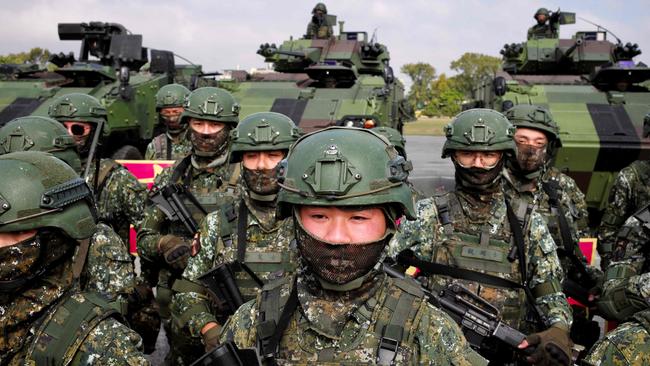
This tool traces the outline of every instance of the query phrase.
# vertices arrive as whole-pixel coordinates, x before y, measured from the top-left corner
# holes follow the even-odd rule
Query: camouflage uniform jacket
[[[124,300],[126,295],[131,292],[135,284],[135,276],[133,264],[131,256],[126,246],[112,228],[102,223],[98,223],[96,231],[91,238],[85,266],[81,276],[81,282],[82,290],[86,291],[97,292],[112,300]]]
[[[325,17],[320,25],[312,20],[308,24],[305,36],[305,39],[328,39],[333,36],[332,27],[328,22]]]
[[[100,163],[98,181],[98,187],[94,187],[95,183],[95,166],[91,167],[89,176],[87,180],[91,186],[95,188],[95,194],[98,210],[99,220],[111,226],[125,243],[129,243],[129,233],[130,225],[133,225],[137,229],[141,223],[143,216],[143,210],[146,198],[146,187],[141,184],[128,170],[111,159],[101,159]]]
[[[559,25],[556,23],[553,24],[545,23],[543,24],[536,24],[528,29],[527,36],[528,40],[532,39],[549,38],[559,38]]]
[[[292,248],[294,232],[292,219],[276,221],[275,214],[275,207],[270,207],[266,210],[257,209],[245,192],[235,208],[235,212],[239,212],[240,205],[244,202],[248,211],[248,222],[246,226],[246,249],[244,262],[256,273],[258,277],[266,282],[280,278],[295,271],[295,248]],[[225,212],[234,209],[230,205],[210,214],[202,221],[200,233],[201,249],[195,257],[191,257],[182,277],[198,286],[202,286],[197,279],[214,267],[220,264],[233,262],[237,260],[239,242],[237,229],[239,217],[234,217],[230,223]],[[218,321],[212,312],[201,311],[189,317],[182,315],[198,305],[205,309],[210,309],[209,298],[206,298],[206,291],[196,292],[190,291],[175,294],[172,306],[173,314],[183,320],[182,326],[188,325],[190,334],[197,337],[205,324]],[[239,270],[234,273],[244,301],[252,300],[257,296],[260,290],[257,285],[244,270]]]
[[[197,169],[191,164],[186,171],[177,182],[170,182],[175,169],[183,160],[177,162],[171,167],[167,167],[156,177],[150,194],[154,194],[158,190],[170,183],[182,183],[193,194],[208,213],[217,210],[217,208],[238,196],[239,192],[236,186],[237,182],[231,182],[231,176],[238,165],[232,164],[223,164],[211,169]],[[161,259],[158,250],[158,242],[163,235],[172,234],[186,238],[189,242],[192,238],[193,234],[188,233],[184,226],[179,222],[170,223],[165,214],[150,200],[145,210],[144,219],[137,236],[138,242],[138,253],[150,261],[156,262]],[[198,212],[192,212],[196,222],[201,222],[204,215]],[[194,205],[188,204],[188,209],[195,210]]]
[[[399,311],[406,315],[403,327],[403,336],[395,353],[394,365],[480,365],[488,363],[470,348],[457,325],[445,313],[429,304],[422,296],[421,289],[410,282],[389,278],[382,273],[370,277],[360,289],[329,296],[310,289],[303,274],[298,274],[297,291],[299,304],[279,342],[278,364],[359,365],[375,364],[384,326],[391,322],[396,313],[396,303],[405,304]],[[257,345],[257,325],[263,320],[259,319],[261,295],[257,300],[246,303],[228,320],[221,333],[221,341],[232,340],[241,348],[251,348]],[[280,304],[286,303],[294,283],[293,276],[265,286],[265,291],[280,286]],[[399,302],[407,297],[409,301]]]
[[[590,352],[583,361],[584,365],[603,366],[625,366],[646,365],[650,365],[650,309],[635,315],[632,321],[623,324],[619,326],[613,331],[605,335],[604,338],[594,345]]]
[[[390,244],[390,254],[395,255],[401,250],[410,247],[420,259],[426,260],[494,275],[519,283],[523,283],[517,260],[511,263],[506,258],[513,244],[513,235],[507,218],[505,197],[501,191],[476,198],[461,191],[444,194],[450,203],[449,210],[450,224],[444,225],[435,202],[436,197],[417,202],[418,220],[406,222]],[[556,246],[541,215],[533,210],[528,213],[523,230],[525,245],[527,275],[526,282],[534,297],[545,327],[556,325],[568,330],[572,321],[570,308],[560,285],[563,279],[563,273],[556,251]],[[522,290],[492,287],[471,281],[457,280],[462,284],[497,307],[506,323],[523,331],[535,330],[523,321],[527,311],[526,297]],[[433,288],[449,284],[453,279],[434,275],[429,285]],[[513,212],[524,206],[513,203]]]
[[[650,161],[643,161],[639,160],[634,162],[620,171],[610,191],[609,201],[604,213],[599,231],[598,249],[600,254],[603,259],[603,269],[607,268],[607,264],[615,243],[617,234],[620,228],[631,215],[650,202]]]
[[[588,217],[587,206],[584,195],[577,186],[574,180],[565,174],[561,173],[557,168],[551,167],[542,175],[541,179],[528,183],[524,182],[509,171],[505,172],[504,177],[507,183],[504,187],[504,191],[509,200],[521,199],[529,205],[534,206],[536,211],[542,216],[547,224],[548,229],[555,243],[563,249],[564,244],[561,235],[557,209],[551,207],[548,194],[542,185],[552,183],[556,185],[560,204],[570,230],[572,241],[572,249],[576,256],[586,262],[578,244],[580,238],[589,236],[588,225],[587,221]],[[571,262],[565,255],[559,255],[565,275],[572,269]]]
[[[155,137],[148,145],[145,154],[145,160],[179,160],[191,153],[192,146],[190,140],[187,138],[185,133],[181,133],[179,137],[175,139],[168,133],[164,133]]]

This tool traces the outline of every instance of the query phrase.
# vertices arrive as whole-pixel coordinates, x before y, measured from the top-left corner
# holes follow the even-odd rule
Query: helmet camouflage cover
[[[156,109],[159,110],[163,108],[174,107],[182,107],[185,102],[185,98],[192,92],[184,86],[180,84],[169,84],[162,87],[158,91],[155,96],[156,102]]]
[[[450,156],[452,151],[456,150],[477,151],[503,151],[516,157],[516,147],[513,138],[515,129],[509,121],[499,112],[489,109],[482,109],[478,108],[468,110],[460,113],[444,128],[445,134],[447,139],[443,147],[442,158]]]
[[[62,160],[72,167],[77,172],[81,171],[81,162],[74,139],[68,133],[65,127],[60,123],[50,118],[37,116],[15,118],[0,129],[0,155],[21,151],[38,151],[51,153],[56,157]]]
[[[416,217],[411,191],[406,182],[409,173],[412,169],[411,163],[405,160],[386,139],[366,129],[343,127],[331,127],[301,137],[290,150],[287,158],[280,163],[278,180],[282,188],[279,193],[278,200],[282,214],[289,215],[291,205],[346,206],[387,205],[394,219],[402,215],[412,220]]]
[[[516,128],[521,127],[539,130],[545,133],[550,141],[556,140],[558,143],[558,147],[561,146],[559,135],[559,129],[552,116],[548,110],[540,106],[521,104],[520,105],[516,105],[504,112],[504,114],[508,119]]]
[[[186,99],[183,112],[181,116],[181,123],[187,118],[193,118],[221,122],[233,125],[237,125],[239,118],[239,113],[240,107],[231,93],[223,89],[212,87],[202,87],[191,92]]]
[[[231,132],[231,162],[237,162],[241,161],[243,152],[252,151],[288,150],[293,143],[300,137],[301,132],[291,119],[285,115],[273,112],[258,112],[250,115],[242,120],[238,125],[236,129]]]
[[[49,117],[53,118],[61,122],[70,121],[99,123],[107,120],[107,111],[95,97],[86,94],[78,93],[70,93],[57,98],[49,108],[48,113]]]
[[[90,237],[96,229],[96,219],[92,192],[84,180],[80,178],[72,168],[62,161],[47,153],[30,151],[10,153],[0,156],[0,169],[3,173],[3,177],[0,181],[0,232],[24,231],[48,227],[53,227],[61,230],[69,237],[80,240]]]

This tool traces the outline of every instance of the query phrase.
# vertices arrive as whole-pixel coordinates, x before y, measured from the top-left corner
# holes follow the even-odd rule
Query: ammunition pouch
[[[624,282],[611,289],[605,290],[597,304],[600,313],[608,320],[624,321],[625,320],[639,311],[649,308],[647,302],[641,297],[626,290],[627,285],[627,281]]]

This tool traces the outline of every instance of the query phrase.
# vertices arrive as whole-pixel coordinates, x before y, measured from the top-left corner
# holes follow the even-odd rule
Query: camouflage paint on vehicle
[[[641,64],[635,64],[631,59],[640,53],[637,45],[616,43],[607,40],[607,31],[580,31],[570,39],[549,38],[532,39],[520,44],[506,44],[501,52],[503,56],[503,69],[494,76],[486,78],[475,90],[474,99],[464,108],[479,107],[493,108],[502,111],[515,104],[531,104],[543,106],[550,110],[558,123],[563,146],[559,150],[554,166],[571,176],[585,194],[590,209],[601,210],[606,206],[609,191],[615,179],[617,172],[635,160],[650,157],[650,140],[643,138],[643,119],[650,109],[650,91],[644,81],[650,79],[650,69]],[[559,24],[570,24],[575,22],[575,13],[562,13]],[[628,87],[623,92],[616,88]]]
[[[49,62],[59,67],[51,72],[34,65],[0,65],[0,127],[14,118],[30,115],[47,116],[49,106],[57,97],[71,93],[86,93],[99,99],[108,111],[108,122],[104,128],[105,155],[108,156],[126,145],[133,145],[142,153],[150,139],[162,130],[156,131],[159,123],[155,107],[155,95],[159,88],[174,81],[175,74],[183,78],[192,72],[201,73],[200,66],[183,67],[181,72],[176,72],[173,52],[142,48],[142,36],[129,33],[122,25],[114,23],[91,22],[87,23],[59,23],[58,30],[60,40],[79,40],[82,44],[78,60],[72,53],[54,55]],[[140,158],[132,148],[128,155],[124,149],[118,158]],[[88,56],[93,56],[99,60],[90,60]]]
[[[288,115],[303,131],[308,132],[336,125],[342,126],[367,127],[387,126],[400,130],[404,123],[413,119],[404,99],[404,85],[394,77],[392,69],[389,65],[390,56],[386,46],[370,40],[366,32],[347,32],[342,30],[343,22],[339,22],[340,34],[327,39],[290,39],[277,46],[273,44],[263,44],[257,52],[265,58],[265,62],[273,64],[273,71],[245,75],[245,80],[222,82],[222,87],[229,88],[240,103],[242,117],[258,112],[271,111]]]

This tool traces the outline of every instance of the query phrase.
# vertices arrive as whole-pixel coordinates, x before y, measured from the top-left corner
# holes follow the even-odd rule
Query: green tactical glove
[[[182,270],[186,267],[190,254],[191,248],[189,243],[180,237],[169,234],[161,237],[158,243],[159,252],[167,263],[174,269]]]
[[[202,337],[206,352],[209,352],[218,347],[220,343],[219,340],[219,336],[221,332],[221,326],[217,325],[208,330],[202,334]]]
[[[532,334],[526,337],[529,347],[535,348],[532,354],[526,357],[526,362],[536,365],[558,365],[567,366],[571,365],[572,358],[571,355],[572,342],[569,337],[569,333],[565,330],[555,326],[551,326],[550,328],[544,331]]]

